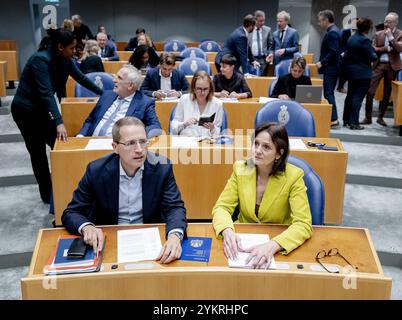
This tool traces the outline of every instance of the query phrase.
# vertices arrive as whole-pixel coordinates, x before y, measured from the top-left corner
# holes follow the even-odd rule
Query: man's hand
[[[174,234],[170,234],[167,240],[163,246],[159,255],[156,260],[159,261],[164,264],[167,264],[171,262],[180,258],[182,252],[181,243],[180,239]]]
[[[386,28],[385,31],[385,35],[388,37],[392,37],[393,35],[392,34],[392,30],[390,28]]]
[[[83,239],[85,243],[93,247],[94,253],[97,255],[102,250],[104,241],[104,238],[102,230],[92,225],[87,225],[81,230],[82,236],[83,234]]]
[[[320,69],[322,68],[322,64],[319,60],[316,64],[316,66],[319,70]]]
[[[157,99],[161,99],[167,95],[161,90],[158,90],[154,92],[154,97]]]
[[[266,60],[269,64],[270,63],[273,61],[273,54],[269,54],[266,58]]]
[[[278,49],[277,51],[276,49],[275,55],[277,56],[281,56],[285,54],[285,49]]]
[[[180,92],[179,92],[175,90],[170,90],[167,96],[170,97],[175,97],[179,98],[181,96]]]
[[[259,62],[257,61],[253,61],[252,65],[253,65],[254,68],[260,68],[261,66]]]

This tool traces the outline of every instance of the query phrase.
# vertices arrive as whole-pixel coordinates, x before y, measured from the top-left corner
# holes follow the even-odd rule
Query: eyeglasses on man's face
[[[356,267],[347,260],[344,256],[340,254],[339,250],[336,248],[332,248],[327,252],[324,250],[318,252],[315,259],[323,268],[325,270],[330,273],[339,273],[339,269],[338,271],[331,271],[325,267],[325,266],[320,260],[328,256],[338,256],[344,260],[347,264],[348,265],[355,269],[359,269]]]
[[[137,140],[132,140],[125,142],[123,142],[115,141],[115,143],[122,145],[124,149],[125,149],[129,150],[134,149],[137,147],[141,147],[139,148],[143,149],[148,146],[148,142],[149,143],[147,139],[139,139]]]

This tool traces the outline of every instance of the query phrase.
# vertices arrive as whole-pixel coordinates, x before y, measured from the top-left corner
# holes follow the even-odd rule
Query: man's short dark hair
[[[174,67],[176,59],[174,53],[170,52],[165,52],[160,55],[160,61],[159,61],[162,66],[162,64],[173,65]]]
[[[221,64],[234,65],[236,65],[237,61],[236,57],[230,54],[226,54],[222,57],[221,62]]]
[[[249,14],[245,16],[243,20],[243,26],[246,28],[251,26],[255,26],[256,22],[255,17],[251,14]]]
[[[364,34],[370,32],[373,27],[373,23],[371,19],[367,18],[359,18],[356,23],[356,26],[359,33],[363,33]]]
[[[144,33],[145,34],[146,33],[144,28],[137,28],[136,31],[136,35],[141,34],[139,33]]]
[[[318,16],[322,16],[323,17],[329,21],[329,23],[334,23],[335,19],[334,12],[331,10],[325,9],[327,10],[320,11],[318,15]]]

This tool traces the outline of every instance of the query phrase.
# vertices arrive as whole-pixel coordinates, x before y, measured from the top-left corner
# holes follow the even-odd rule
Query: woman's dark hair
[[[372,30],[373,26],[373,21],[368,18],[359,18],[356,23],[357,31],[362,34],[364,34],[368,33]]]
[[[286,128],[282,125],[278,123],[265,123],[257,127],[252,137],[252,141],[253,145],[256,137],[262,132],[267,132],[270,136],[275,147],[277,151],[281,155],[279,160],[275,161],[270,175],[275,175],[281,172],[285,171],[287,160],[289,153],[289,140]],[[284,152],[281,154],[281,150]]]
[[[148,63],[150,64],[152,68],[157,66],[159,63],[159,58],[154,49],[146,45],[139,45],[134,51],[129,60],[129,63],[138,69],[141,69],[142,65],[142,60],[141,60],[143,56],[146,52],[149,54],[149,59]]]
[[[221,62],[223,64],[232,65],[230,66],[236,65],[237,61],[236,57],[230,54],[226,54],[222,57]]]
[[[146,33],[144,28],[137,28],[136,31],[137,36],[138,34],[143,33],[145,34]]]
[[[76,38],[74,34],[69,30],[63,28],[53,29],[49,28],[48,30],[47,28],[47,36],[46,36],[42,39],[40,44],[39,47],[39,51],[48,49],[50,46],[53,50],[57,50],[58,45],[60,44],[64,47],[66,47],[71,44],[73,43]]]

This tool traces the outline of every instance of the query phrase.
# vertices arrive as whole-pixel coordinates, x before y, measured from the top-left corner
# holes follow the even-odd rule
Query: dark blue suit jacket
[[[102,58],[108,58],[109,61],[119,61],[119,57],[116,52],[116,48],[112,45],[108,44],[105,47],[105,52],[103,56],[102,54]]]
[[[153,92],[161,89],[160,85],[161,77],[159,73],[160,67],[158,66],[148,71],[140,89],[145,95],[152,97]],[[172,89],[183,93],[187,93],[189,86],[189,84],[184,74],[180,71],[176,69],[172,69],[171,85]]]
[[[274,64],[277,64],[283,60],[293,59],[294,54],[299,51],[299,36],[297,30],[293,28],[289,27],[288,28],[285,34],[285,38],[282,43],[280,40],[280,31],[276,30],[273,34],[273,38],[272,45],[270,50],[274,55]],[[280,49],[286,49],[284,55],[280,57],[275,57],[275,51]]]
[[[328,28],[326,33],[322,41],[321,47],[320,58],[319,60],[323,66],[317,71],[321,74],[334,74],[339,73],[340,65],[341,41],[341,36],[340,31],[336,25],[332,25],[332,26]]]
[[[153,136],[161,134],[161,126],[156,114],[154,100],[146,96],[142,92],[138,91],[135,94],[127,111],[126,116],[132,116],[137,118],[144,122],[148,136]],[[110,90],[108,90],[100,97],[96,105],[84,123],[79,133],[80,134],[86,136],[92,136],[96,127],[102,119],[104,115],[117,97],[117,94]]]
[[[77,233],[79,228],[83,223],[91,222],[97,225],[118,225],[119,198],[119,183],[120,179],[119,170],[119,156],[113,153],[105,156],[92,162],[88,165],[85,173],[73,195],[73,199],[65,210],[62,217],[62,223],[70,233]],[[152,153],[148,153],[148,157],[144,164],[144,168],[142,180],[142,199],[143,223],[166,223],[166,236],[171,229],[180,228],[185,232],[186,226],[186,211],[178,188],[173,173],[172,166],[167,159],[161,156],[157,156]]]
[[[236,69],[238,69],[241,65],[243,73],[249,73],[248,58],[248,35],[245,31],[243,27],[239,27],[232,32],[226,40],[224,47],[216,56],[215,63],[219,65],[223,56],[226,54],[231,54],[236,57],[237,61]]]

